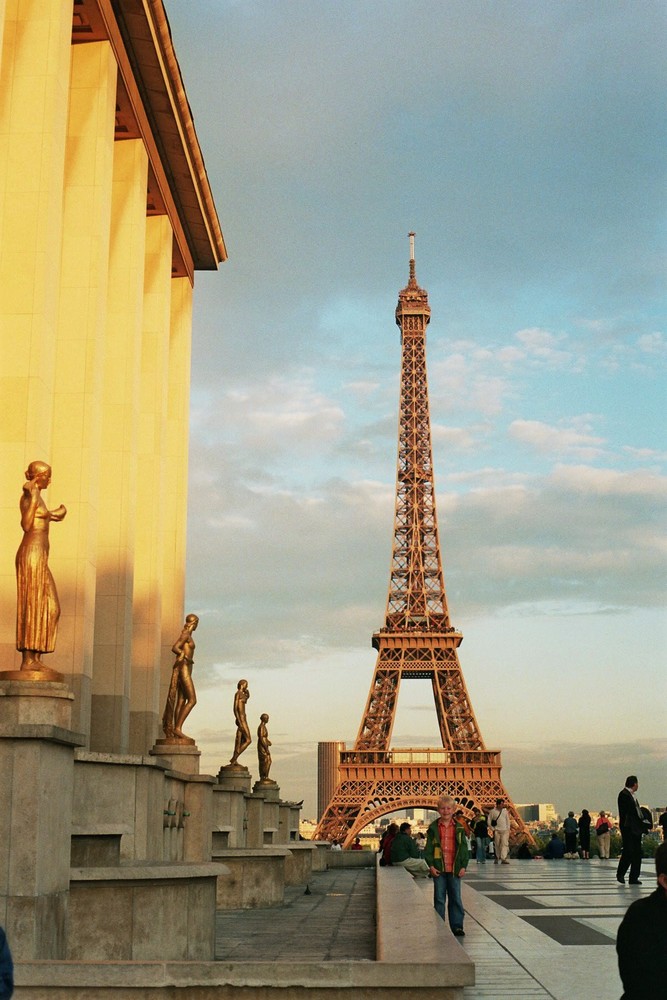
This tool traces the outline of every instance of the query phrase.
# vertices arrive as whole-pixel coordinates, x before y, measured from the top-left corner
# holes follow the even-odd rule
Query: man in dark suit
[[[635,901],[629,908],[618,930],[617,947],[619,970],[625,991],[622,1000],[645,1000],[650,997],[664,997],[667,980],[667,882],[667,842],[658,846],[655,858],[657,882],[656,890],[650,895]]]
[[[0,925],[0,1000],[10,1000],[13,994],[14,986],[12,957],[4,930]]]
[[[626,778],[625,786],[618,795],[618,808],[619,824],[622,840],[622,851],[616,874],[617,880],[621,883],[625,883],[625,874],[630,868],[629,884],[641,885],[639,878],[642,856],[641,839],[645,828],[639,804],[636,798],[636,792],[638,788],[638,779],[636,775],[631,775]]]

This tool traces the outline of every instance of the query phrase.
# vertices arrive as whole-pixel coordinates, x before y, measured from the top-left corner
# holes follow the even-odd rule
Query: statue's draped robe
[[[32,650],[48,653],[55,649],[60,606],[54,581],[48,566],[50,514],[41,498],[35,513],[32,529],[26,531],[16,556],[17,594],[17,613],[16,646],[18,650]]]

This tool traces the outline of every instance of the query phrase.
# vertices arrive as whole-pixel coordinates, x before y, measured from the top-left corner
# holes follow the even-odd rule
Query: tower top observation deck
[[[418,285],[416,278],[415,255],[415,232],[409,234],[410,247],[409,276],[408,284],[399,293],[399,299],[395,315],[397,325],[402,328],[402,333],[406,333],[404,326],[404,318],[408,315],[423,315],[425,325],[429,324],[431,311],[428,302],[428,293]]]

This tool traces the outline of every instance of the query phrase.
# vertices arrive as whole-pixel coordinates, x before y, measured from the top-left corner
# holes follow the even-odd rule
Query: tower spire
[[[409,269],[409,282],[416,285],[415,262],[415,233],[413,232],[408,233],[409,239],[410,250]]]

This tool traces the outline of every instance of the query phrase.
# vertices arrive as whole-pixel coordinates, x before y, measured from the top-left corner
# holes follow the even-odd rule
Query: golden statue
[[[237,728],[235,740],[235,744],[233,756],[230,760],[230,764],[233,765],[237,763],[238,758],[252,742],[251,736],[246,717],[246,711],[245,707],[250,695],[248,689],[248,684],[247,680],[243,679],[238,682],[234,700],[234,714]]]
[[[270,782],[269,775],[272,760],[269,748],[272,744],[268,737],[267,724],[269,720],[269,714],[263,713],[260,717],[260,723],[257,732],[257,747],[260,781]]]
[[[195,742],[182,732],[182,726],[197,702],[196,694],[192,678],[195,644],[192,634],[196,629],[199,622],[198,615],[188,614],[179,637],[173,645],[172,650],[176,657],[172,672],[162,723],[164,733],[167,740]]]
[[[20,501],[21,523],[24,535],[16,555],[17,599],[16,647],[22,654],[21,670],[46,670],[41,661],[41,654],[52,652],[55,648],[60,607],[56,586],[48,566],[50,521],[63,521],[67,512],[64,504],[49,512],[40,493],[51,483],[51,468],[46,462],[32,461],[28,467]]]

